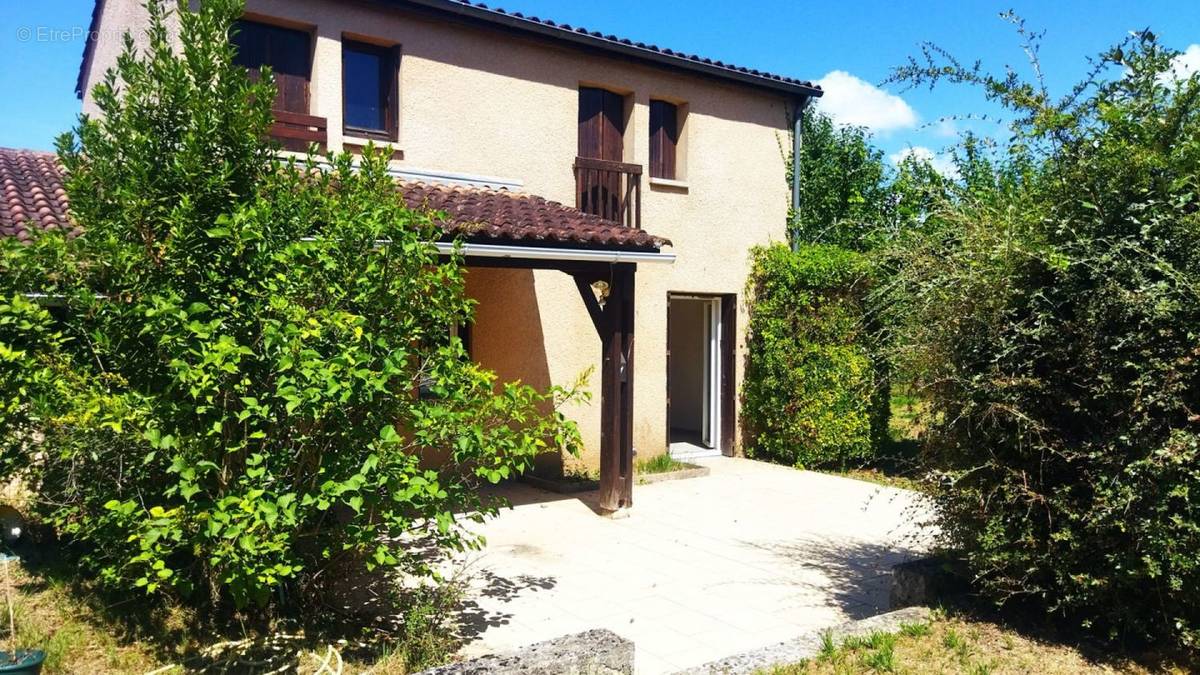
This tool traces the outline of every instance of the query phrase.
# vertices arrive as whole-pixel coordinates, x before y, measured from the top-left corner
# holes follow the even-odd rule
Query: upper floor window
[[[677,178],[677,152],[679,137],[679,110],[675,104],[659,100],[650,100],[650,177],[673,180]]]
[[[398,64],[397,49],[343,39],[343,105],[344,129],[347,134],[391,141],[397,140],[397,122],[398,118],[397,97]]]
[[[235,23],[232,41],[237,50],[234,62],[247,68],[253,78],[257,78],[263,66],[269,66],[274,75],[277,91],[273,109],[289,112],[307,114],[309,110],[309,86],[311,70],[311,36],[309,32],[248,20],[240,20]]]

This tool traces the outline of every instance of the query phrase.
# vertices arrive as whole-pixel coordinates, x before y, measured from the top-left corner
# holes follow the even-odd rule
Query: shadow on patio
[[[799,587],[821,592],[827,603],[836,605],[851,619],[866,618],[889,610],[889,597],[893,566],[921,556],[923,552],[902,546],[842,538],[814,538],[780,542],[742,542],[745,546],[768,553],[797,573],[792,582]],[[776,585],[780,580],[777,575],[768,582]]]
[[[672,672],[794,637],[799,633],[886,611],[891,565],[920,555],[926,546],[920,523],[927,508],[921,495],[843,478],[734,458],[703,459],[712,474],[701,478],[638,486],[629,518],[614,520],[595,515],[594,493],[557,494],[517,483],[491,488],[515,505],[478,527],[488,546],[464,561],[474,582],[462,617],[466,656],[501,651],[593,628],[606,628],[636,642],[638,672]]]

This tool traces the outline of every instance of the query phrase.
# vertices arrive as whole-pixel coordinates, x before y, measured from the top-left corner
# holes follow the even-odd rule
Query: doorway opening
[[[731,396],[732,344],[732,297],[671,294],[668,299],[667,391],[668,444],[672,457],[689,458],[728,454],[732,451],[732,400]]]

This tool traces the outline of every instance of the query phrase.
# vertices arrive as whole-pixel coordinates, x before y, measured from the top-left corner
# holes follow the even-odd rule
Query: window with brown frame
[[[273,72],[278,94],[272,107],[276,110],[304,114],[309,114],[309,86],[311,71],[311,34],[305,31],[249,20],[239,20],[235,24],[231,41],[237,50],[234,62],[247,68],[255,80],[265,65]]]
[[[343,39],[343,108],[344,132],[350,135],[389,141],[398,140],[398,47],[386,47],[347,39]]]
[[[659,100],[650,100],[650,174],[652,178],[676,179],[679,117],[678,108],[675,104]]]

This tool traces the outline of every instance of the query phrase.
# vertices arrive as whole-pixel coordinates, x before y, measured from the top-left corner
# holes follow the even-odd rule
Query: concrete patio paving
[[[669,673],[796,636],[801,632],[887,611],[891,565],[920,555],[928,544],[929,532],[920,525],[929,510],[917,493],[743,459],[717,458],[697,461],[711,468],[710,476],[634,487],[635,506],[628,518],[608,519],[594,513],[593,494],[559,495],[520,484],[503,488],[515,507],[481,526],[489,545],[468,562],[472,588],[463,616],[467,656],[505,650],[591,628],[607,628],[635,642],[638,673]]]

